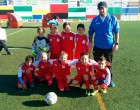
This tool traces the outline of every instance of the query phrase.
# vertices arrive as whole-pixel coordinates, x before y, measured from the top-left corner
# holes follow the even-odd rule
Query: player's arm
[[[119,45],[119,33],[120,29],[119,22],[118,22],[116,17],[114,16],[112,17],[114,18],[113,21],[114,19],[113,26],[113,31],[114,35],[115,39],[114,37],[115,40],[113,50],[114,51],[118,50],[119,46],[118,43]]]
[[[91,24],[90,24],[88,32],[89,38],[89,40],[88,51],[91,52],[93,44],[93,35],[95,31],[94,28],[94,20],[92,20]]]
[[[77,59],[72,59],[74,60],[69,60],[68,65],[73,67],[76,68],[76,63],[80,61]]]
[[[107,67],[106,71],[107,69],[107,76],[105,80],[104,81],[105,84],[109,85],[111,81],[111,74],[109,69]]]
[[[36,54],[36,40],[34,40],[32,44],[32,56],[34,56],[35,58]]]
[[[46,43],[46,48],[45,46],[47,52],[48,50],[49,52],[50,46],[50,41],[46,38],[45,37]]]
[[[35,67],[36,68],[38,68],[39,62],[40,61],[34,61],[33,64]]]
[[[115,39],[114,48],[113,46],[113,51],[114,51],[118,50],[119,46],[119,33],[115,33],[117,34],[114,34]]]
[[[22,78],[22,71],[21,67],[19,67],[18,72],[18,80],[21,82],[19,83],[23,85],[24,83],[24,82]]]
[[[76,34],[74,33],[73,32],[74,36],[74,47],[73,54],[73,58],[75,58],[76,48],[77,44],[76,46]]]

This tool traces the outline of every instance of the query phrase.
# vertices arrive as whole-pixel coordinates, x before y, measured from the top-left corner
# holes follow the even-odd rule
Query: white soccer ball
[[[46,94],[45,97],[45,102],[49,105],[55,104],[57,101],[57,96],[54,92],[50,92]]]

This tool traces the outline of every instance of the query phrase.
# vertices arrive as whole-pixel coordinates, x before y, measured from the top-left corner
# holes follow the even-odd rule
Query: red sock
[[[85,87],[86,85],[86,89],[90,89],[90,85],[88,80],[84,81]]]

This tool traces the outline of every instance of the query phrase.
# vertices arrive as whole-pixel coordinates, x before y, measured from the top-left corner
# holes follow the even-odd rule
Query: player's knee
[[[83,76],[84,80],[88,80],[89,79],[87,74],[84,74]]]
[[[78,81],[77,80],[73,80],[72,83],[73,85],[77,85],[78,83]]]

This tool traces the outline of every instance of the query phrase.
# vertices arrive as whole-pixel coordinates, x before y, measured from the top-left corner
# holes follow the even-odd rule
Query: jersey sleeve
[[[22,85],[23,83],[24,85],[24,82],[22,78],[22,72],[21,65],[18,70],[18,79]]]
[[[35,67],[36,68],[38,68],[39,61],[34,61],[33,64]]]
[[[75,68],[76,67],[76,63],[80,60],[76,59],[72,59],[74,60],[69,61],[68,65],[74,67]]]
[[[94,21],[93,19],[89,27],[88,34],[90,37],[93,36],[94,32],[95,32],[94,27]]]
[[[50,59],[48,60],[51,65],[53,65],[53,62],[57,59]]]
[[[93,65],[97,65],[98,64],[95,60],[91,59],[89,59],[89,62]]]
[[[32,44],[32,51],[35,51],[36,49],[36,40],[34,40]]]
[[[47,50],[48,52],[50,48],[50,43],[48,39],[46,38],[45,37],[46,43],[46,47],[45,47]]]
[[[105,84],[109,85],[111,80],[111,74],[109,69],[107,67],[106,71],[107,69],[107,76],[105,80],[104,81]]]

